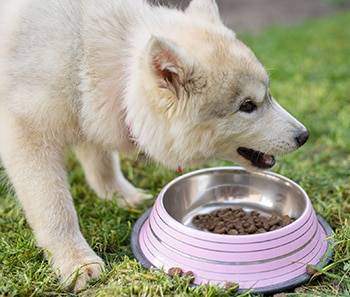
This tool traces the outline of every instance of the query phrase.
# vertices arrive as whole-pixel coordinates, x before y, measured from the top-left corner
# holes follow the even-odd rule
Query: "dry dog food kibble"
[[[315,266],[311,265],[307,265],[306,269],[307,273],[308,274],[312,276],[316,274],[317,274],[318,271],[317,270]]]
[[[191,271],[187,271],[184,275],[184,277],[187,277],[190,281],[191,284],[194,283],[195,277],[194,273]]]
[[[191,284],[193,284],[195,280],[195,276],[193,272],[191,271],[187,271],[185,274],[184,272],[181,268],[177,267],[173,267],[168,270],[168,274],[170,277],[181,276],[188,278]]]
[[[183,270],[181,268],[177,267],[173,267],[174,268],[170,268],[168,271],[168,275],[172,277],[177,276],[182,276],[183,274]]]
[[[232,207],[220,209],[208,214],[198,215],[193,218],[192,222],[194,226],[201,230],[205,230],[210,232],[219,234],[238,235],[257,234],[277,230],[292,223],[295,220],[287,215],[281,216],[273,215],[269,217],[264,216],[256,211],[246,212],[241,208],[235,208]]]

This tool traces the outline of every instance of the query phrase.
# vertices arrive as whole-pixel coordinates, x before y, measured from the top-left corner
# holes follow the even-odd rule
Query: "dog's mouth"
[[[252,165],[258,168],[263,169],[267,169],[272,168],[275,164],[276,163],[274,155],[270,155],[262,152],[247,148],[243,147],[241,147],[237,149],[238,154],[244,158],[250,161]]]

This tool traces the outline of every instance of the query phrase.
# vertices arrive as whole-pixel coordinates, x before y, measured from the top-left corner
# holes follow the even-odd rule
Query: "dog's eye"
[[[242,103],[242,104],[239,109],[241,112],[250,113],[251,113],[257,109],[257,106],[256,105],[252,100],[248,99],[246,100]]]

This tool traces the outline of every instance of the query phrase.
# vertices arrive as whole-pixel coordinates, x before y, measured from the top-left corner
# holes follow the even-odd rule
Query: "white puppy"
[[[235,161],[250,168],[271,168],[275,161],[273,155],[290,152],[305,143],[309,134],[302,125],[279,106],[270,95],[268,75],[253,53],[222,23],[215,0],[194,0],[185,11],[161,7],[153,7],[141,0],[1,0],[0,8],[0,155],[40,247],[46,250],[63,280],[68,279],[78,268],[80,273],[75,284],[75,290],[81,290],[91,278],[98,277],[103,267],[103,262],[90,248],[81,233],[69,189],[63,157],[67,148],[74,147],[90,185],[101,198],[108,197],[119,191],[131,205],[140,202],[146,195],[129,183],[122,175],[117,152],[128,153],[136,149],[144,152],[155,160],[171,168],[195,164],[213,158]]]

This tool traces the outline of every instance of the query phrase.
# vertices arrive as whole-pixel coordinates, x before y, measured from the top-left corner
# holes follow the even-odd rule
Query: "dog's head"
[[[308,137],[306,128],[281,107],[269,93],[269,78],[264,68],[249,48],[236,38],[235,34],[222,24],[215,1],[211,0],[193,0],[184,14],[183,19],[171,28],[163,28],[167,37],[152,37],[139,62],[137,90],[134,96],[143,97],[145,106],[130,109],[130,120],[132,124],[132,130],[141,148],[154,159],[171,168],[179,166],[191,165],[214,158],[219,158],[236,162],[249,168],[271,168],[275,162],[274,155],[284,154],[293,151],[305,143]]]

